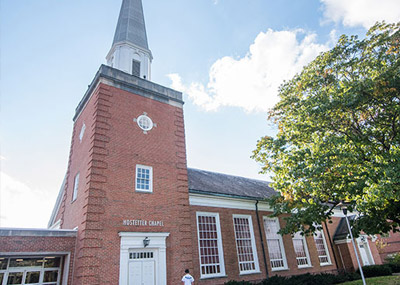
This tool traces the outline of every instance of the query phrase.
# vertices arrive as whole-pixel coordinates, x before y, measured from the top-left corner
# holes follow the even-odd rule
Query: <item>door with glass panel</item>
[[[129,272],[129,285],[154,285],[156,280],[155,275],[155,251],[138,251],[136,252],[131,252],[129,255],[129,266],[128,264]]]
[[[61,257],[0,257],[0,285],[7,285],[32,284],[41,285],[56,285],[60,284],[61,262]]]

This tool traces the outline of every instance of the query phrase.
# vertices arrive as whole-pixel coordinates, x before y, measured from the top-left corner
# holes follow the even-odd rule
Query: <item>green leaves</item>
[[[356,209],[360,215],[354,223],[357,229],[372,234],[398,229],[400,223],[400,24],[378,23],[367,32],[366,39],[360,40],[355,36],[341,36],[336,46],[331,50],[320,55],[298,75],[280,87],[280,101],[269,114],[269,119],[274,121],[278,126],[278,133],[275,138],[265,137],[259,140],[252,157],[264,165],[262,172],[274,172],[273,187],[282,194],[270,201],[274,209],[274,215],[289,214],[286,227],[281,232],[292,233],[302,228],[306,233],[312,231],[313,222],[319,223],[330,218],[331,214],[329,205],[333,206],[342,201],[349,202],[349,209]]]

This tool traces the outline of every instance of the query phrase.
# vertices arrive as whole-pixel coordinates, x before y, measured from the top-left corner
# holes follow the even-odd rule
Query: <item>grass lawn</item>
[[[400,285],[400,276],[381,276],[383,277],[379,277],[367,278],[366,281],[367,285]],[[363,285],[362,280],[355,280],[357,281],[353,281],[342,283],[340,284],[344,285]]]

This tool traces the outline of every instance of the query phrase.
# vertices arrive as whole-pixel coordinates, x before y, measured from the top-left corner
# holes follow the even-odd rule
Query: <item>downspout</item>
[[[337,259],[334,248],[333,243],[331,239],[331,238],[328,226],[327,225],[326,221],[324,221],[324,223],[328,237],[328,238],[332,251],[336,266],[337,270],[339,270],[338,262]],[[344,264],[343,265],[344,267]]]
[[[266,278],[269,278],[268,268],[266,258],[265,250],[264,245],[262,232],[260,222],[258,209],[258,205],[259,201],[257,199],[255,205],[257,221],[260,237],[262,250],[264,263],[265,266]]]

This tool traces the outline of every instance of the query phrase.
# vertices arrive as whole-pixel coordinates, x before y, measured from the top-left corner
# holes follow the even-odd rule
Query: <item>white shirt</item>
[[[190,285],[194,282],[194,278],[189,274],[187,274],[182,277],[182,282],[184,282],[184,285]]]

